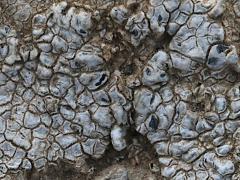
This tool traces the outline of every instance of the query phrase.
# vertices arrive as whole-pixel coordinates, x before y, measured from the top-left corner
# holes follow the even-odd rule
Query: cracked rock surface
[[[141,179],[170,179],[181,180],[208,179],[221,180],[240,179],[239,163],[240,159],[240,41],[240,0],[234,0],[81,0],[77,1],[71,0],[64,1],[52,0],[1,0],[0,5],[0,170],[0,179],[49,179],[53,178],[45,174],[49,168],[51,172],[63,171],[55,179],[110,179],[114,180]],[[67,176],[75,171],[82,176]]]

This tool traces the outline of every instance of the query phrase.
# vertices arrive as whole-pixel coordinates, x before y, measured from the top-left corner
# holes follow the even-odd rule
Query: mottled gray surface
[[[10,179],[12,173],[35,170],[40,171],[61,159],[69,161],[76,165],[88,158],[96,158],[99,162],[103,156],[107,156],[106,151],[112,146],[117,152],[130,148],[131,137],[128,130],[133,129],[141,136],[146,137],[158,155],[159,163],[150,166],[151,172],[159,172],[162,179],[239,179],[240,127],[240,95],[239,82],[240,65],[238,39],[231,42],[228,26],[224,14],[229,11],[229,2],[232,6],[232,12],[240,18],[240,2],[219,0],[148,0],[144,1],[130,0],[126,1],[96,0],[74,2],[72,1],[60,2],[49,0],[1,0],[0,5],[0,90],[0,178]],[[111,170],[103,171],[99,178],[120,179],[128,179],[128,167],[115,167]]]

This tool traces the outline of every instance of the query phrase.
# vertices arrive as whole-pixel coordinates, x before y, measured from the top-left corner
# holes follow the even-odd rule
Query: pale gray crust
[[[89,158],[101,162],[109,154],[105,153],[111,148],[120,153],[124,151],[135,152],[135,147],[142,148],[131,136],[130,131],[134,131],[141,138],[145,138],[158,156],[151,160],[155,162],[149,166],[151,173],[146,172],[147,178],[178,179],[239,179],[240,139],[240,100],[239,79],[240,67],[239,50],[240,52],[238,22],[240,18],[240,1],[210,0],[125,0],[117,1],[107,0],[71,1],[35,0],[1,0],[0,5],[0,171],[0,178],[7,179],[14,178],[13,174],[34,170],[41,172],[51,165],[56,165],[60,160],[70,162],[83,173]],[[133,179],[134,169],[117,164],[97,174],[96,179]]]

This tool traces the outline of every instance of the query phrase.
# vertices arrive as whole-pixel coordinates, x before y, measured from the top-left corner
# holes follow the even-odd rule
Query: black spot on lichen
[[[229,48],[228,46],[221,44],[219,44],[216,49],[217,49],[217,51],[219,54],[223,52]]]
[[[99,86],[103,83],[103,82],[107,76],[106,74],[102,74],[102,75],[98,82],[94,85]]]
[[[81,28],[79,32],[82,34],[86,34],[87,32],[82,29]]]
[[[108,103],[109,103],[109,99],[103,98],[101,98],[101,101]]]
[[[158,125],[159,123],[157,118],[153,115],[152,114],[151,119],[149,123],[149,127],[150,127],[155,130],[159,129],[158,128]]]
[[[133,36],[137,37],[139,33],[138,32],[135,28],[131,33]]]
[[[155,96],[153,94],[150,100],[150,104],[152,104],[155,98]]]
[[[158,22],[161,23],[162,19],[163,19],[161,15],[159,15],[158,18]]]
[[[218,58],[214,57],[212,57],[208,59],[208,64],[211,65],[216,65],[218,61]]]
[[[163,78],[167,75],[164,73],[163,73],[159,75],[161,76],[159,77]]]
[[[151,72],[149,68],[146,68],[146,71],[145,71],[148,76],[152,75],[151,74]]]

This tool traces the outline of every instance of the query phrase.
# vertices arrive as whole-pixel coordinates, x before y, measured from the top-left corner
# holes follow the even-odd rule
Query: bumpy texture
[[[231,3],[232,7],[231,12],[237,20],[240,15],[240,1],[225,2],[224,0],[118,0],[101,0],[54,2],[50,0],[1,0],[0,5],[0,168],[0,178],[10,178],[9,174],[32,169],[40,170],[60,159],[69,160],[76,164],[89,157],[101,159],[108,147],[112,145],[115,150],[120,151],[128,147],[128,129],[133,128],[148,139],[158,154],[162,179],[240,179],[238,164],[240,160],[240,84],[239,77],[240,69],[238,28],[234,29],[224,14]],[[120,175],[127,179],[127,174]]]

